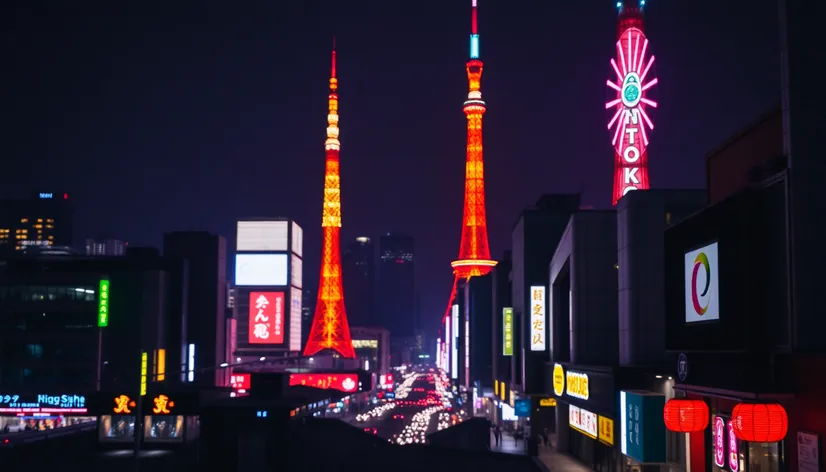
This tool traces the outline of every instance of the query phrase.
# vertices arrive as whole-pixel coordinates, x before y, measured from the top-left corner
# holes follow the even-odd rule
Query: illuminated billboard
[[[301,227],[294,222],[292,224],[292,252],[299,256],[299,257],[303,257],[303,231]]]
[[[235,282],[236,286],[288,286],[288,254],[236,254],[235,275]]]
[[[338,373],[312,373],[308,374],[290,374],[289,386],[304,386],[322,389],[333,389],[348,393],[354,392],[358,390],[358,378],[357,374]]]
[[[239,389],[250,389],[251,383],[251,374],[247,373],[235,373],[230,376],[230,384],[231,388],[238,390]]]
[[[85,396],[68,394],[40,394],[32,395],[5,393],[0,393],[0,413],[9,414],[15,414],[19,416],[29,416],[26,414],[83,414],[87,413],[87,406]]]
[[[513,307],[507,307],[503,309],[503,356],[513,356]]]
[[[109,318],[110,282],[106,279],[101,279],[99,282],[99,293],[98,316],[98,327],[107,327]]]
[[[452,339],[451,326],[452,328],[451,316],[447,316],[445,319],[445,334],[443,363],[442,367],[448,375],[450,372],[450,357],[452,350]]]
[[[451,379],[458,379],[458,362],[459,354],[458,350],[459,344],[459,307],[457,303],[452,306],[452,312],[451,316],[452,320],[452,340],[451,344],[452,348],[451,355]]]
[[[546,288],[543,286],[530,286],[530,334],[531,338],[530,351],[545,351],[546,347],[546,332],[545,328],[546,320]]]
[[[249,316],[248,343],[253,344],[283,344],[284,340],[284,292],[251,292],[249,300]]]
[[[684,257],[685,311],[685,322],[690,323],[704,321],[719,320],[719,271],[718,242],[713,243],[686,253]]]
[[[291,257],[291,274],[290,281],[291,285],[295,287],[302,288],[303,286],[302,259],[296,255],[293,254]]]
[[[302,297],[302,292],[299,288],[291,287],[290,292],[290,309],[289,314],[290,318],[289,323],[289,351],[301,351],[302,329],[301,321],[303,300]]]
[[[289,221],[238,221],[237,228],[236,251],[289,251],[288,243]]]

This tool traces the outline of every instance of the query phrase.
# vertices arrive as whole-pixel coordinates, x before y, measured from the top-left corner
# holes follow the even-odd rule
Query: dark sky
[[[2,76],[3,112],[1,196],[25,196],[34,191],[68,192],[77,210],[76,236],[106,234],[140,245],[160,246],[163,231],[204,229],[226,236],[233,247],[235,219],[250,216],[290,216],[305,228],[305,285],[317,285],[327,92],[332,35],[338,36],[344,241],[363,235],[375,237],[388,230],[408,232],[417,239],[417,288],[422,294],[422,312],[436,330],[453,279],[449,264],[459,247],[465,152],[465,119],[460,107],[468,91],[464,65],[468,55],[470,0],[369,1],[287,0],[132,2],[38,2],[15,0],[2,6],[4,72]],[[543,193],[583,191],[587,205],[609,207],[613,165],[604,105],[616,33],[616,9],[612,0],[479,0],[483,95],[489,106],[484,125],[488,223],[493,258],[510,247],[510,232],[519,212]],[[648,0],[646,29],[656,61],[658,111],[649,152],[652,188],[703,187],[705,153],[780,100],[776,0],[734,0],[706,1]]]

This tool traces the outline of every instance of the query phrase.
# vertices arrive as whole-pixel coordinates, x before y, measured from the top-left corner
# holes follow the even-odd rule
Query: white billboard
[[[296,254],[300,257],[303,257],[303,231],[301,227],[294,222],[292,224],[292,252]]]
[[[236,251],[289,251],[288,241],[289,221],[237,221],[237,228]]]
[[[236,254],[235,273],[235,286],[288,286],[288,254]]]
[[[690,323],[704,321],[719,320],[719,270],[718,243],[714,242],[701,248],[686,253],[684,259],[685,322]]]
[[[546,347],[546,288],[543,286],[531,286],[529,295],[530,319],[529,317],[530,329],[530,351],[545,351]]]
[[[598,435],[598,422],[597,415],[587,410],[577,407],[573,405],[569,405],[569,425],[573,428],[591,437],[596,439]]]
[[[295,287],[302,288],[303,275],[302,260],[301,258],[294,254],[291,257],[291,285]]]
[[[451,314],[452,322],[452,336],[453,336],[451,344],[452,348],[451,357],[451,379],[458,379],[458,373],[459,365],[458,361],[459,353],[459,344],[460,340],[459,335],[459,308],[458,304],[453,304]]]
[[[291,287],[290,292],[290,309],[289,332],[289,351],[301,351],[302,331],[302,293],[301,289],[295,287]]]

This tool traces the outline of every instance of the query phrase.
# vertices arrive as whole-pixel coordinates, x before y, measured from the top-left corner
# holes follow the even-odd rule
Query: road
[[[366,413],[358,416],[354,424],[391,442],[399,444],[422,444],[426,442],[426,436],[451,424],[452,404],[452,395],[449,390],[449,380],[439,373],[428,369],[418,369],[404,375],[401,381],[395,388],[395,399],[377,405]]]

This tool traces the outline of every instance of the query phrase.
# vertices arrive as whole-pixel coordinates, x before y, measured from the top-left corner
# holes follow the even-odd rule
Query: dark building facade
[[[514,391],[528,394],[541,392],[544,386],[544,364],[548,357],[547,349],[537,350],[531,347],[530,336],[532,323],[530,317],[530,287],[535,286],[545,286],[547,296],[548,267],[555,250],[565,230],[571,215],[578,211],[580,206],[580,196],[576,194],[551,194],[540,197],[535,206],[523,211],[512,231],[512,260],[511,279],[514,326],[519,337],[518,348],[511,357],[512,365],[512,382]]]
[[[223,237],[203,231],[168,232],[164,236],[163,251],[165,257],[181,261],[180,267],[187,267],[187,273],[174,278],[174,284],[187,284],[186,289],[180,288],[173,291],[177,294],[187,294],[187,300],[179,304],[188,308],[187,339],[187,352],[193,344],[195,350],[193,382],[203,386],[224,386],[227,382],[227,370],[218,368],[223,362],[231,362],[226,358],[227,348],[226,322],[227,292],[226,267],[226,242]]]
[[[379,265],[378,302],[379,323],[382,327],[390,331],[392,364],[396,365],[411,361],[411,356],[416,344],[416,325],[414,270],[415,258],[415,242],[413,237],[399,233],[388,233],[381,236],[379,242]]]
[[[142,252],[139,257],[95,258],[65,256],[57,257],[11,257],[0,262],[0,380],[5,390],[25,394],[68,393],[84,395],[100,389],[126,389],[137,393],[141,371],[141,352],[147,352],[150,381],[180,382],[182,371],[180,353],[185,343],[186,312],[175,304],[173,277],[179,272],[176,261],[159,257],[155,251],[153,258]]]
[[[375,247],[369,237],[359,237],[347,246],[342,257],[342,263],[344,294],[348,321],[351,326],[372,326],[376,324],[375,304],[376,298],[376,278]]]
[[[492,337],[493,299],[493,275],[489,274],[484,276],[473,277],[463,284],[462,296],[466,299],[463,305],[465,322],[462,327],[463,341],[460,351],[464,356],[466,366],[460,378],[468,380],[464,383],[469,387],[476,387],[480,393],[485,388],[493,389],[492,364],[492,353],[494,345],[490,341]],[[470,332],[465,334],[465,329]]]
[[[32,195],[30,199],[7,200],[0,202],[0,251],[8,254],[24,250],[31,246],[73,246],[73,214],[67,193],[42,192]]]
[[[519,337],[515,335],[513,319],[513,310],[511,300],[511,251],[505,251],[502,258],[492,271],[492,324],[491,328],[492,362],[492,376],[494,380],[504,383],[509,383],[511,376],[511,358],[517,349],[516,343]]]

